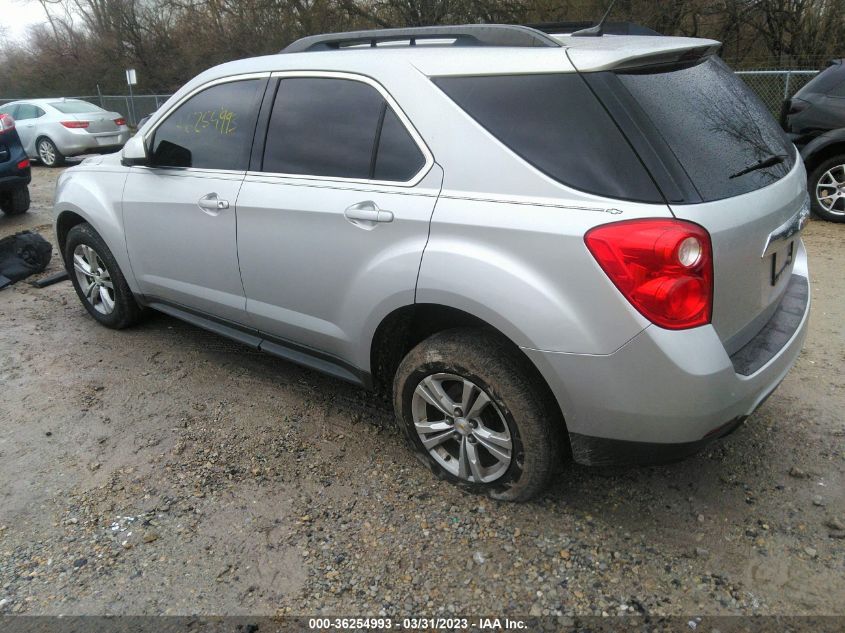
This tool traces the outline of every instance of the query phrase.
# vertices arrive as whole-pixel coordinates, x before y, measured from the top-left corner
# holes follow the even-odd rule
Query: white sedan
[[[92,152],[107,152],[119,150],[131,136],[125,119],[120,113],[107,111],[91,103],[76,99],[53,98],[10,102],[0,107],[0,113],[10,114],[16,121],[18,134],[29,158],[37,159],[45,166],[52,167],[61,165],[66,157]]]

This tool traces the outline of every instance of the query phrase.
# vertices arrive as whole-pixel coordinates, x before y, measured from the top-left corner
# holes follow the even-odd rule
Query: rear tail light
[[[17,164],[17,168],[18,170],[22,170],[27,168],[30,167],[30,162],[28,158],[21,161]]]
[[[126,125],[126,119],[124,118],[118,118],[114,120],[114,123],[119,126],[123,126]]]
[[[12,116],[8,114],[0,114],[0,132],[4,132],[15,128],[15,122]]]
[[[673,330],[692,328],[707,324],[711,319],[713,296],[713,269],[711,241],[708,232],[694,223],[671,219],[644,219],[618,222],[599,226],[589,231],[585,237],[586,246],[604,271],[630,303],[644,316],[656,325]]]
[[[74,129],[86,128],[90,126],[88,121],[62,121],[60,124],[67,128]]]

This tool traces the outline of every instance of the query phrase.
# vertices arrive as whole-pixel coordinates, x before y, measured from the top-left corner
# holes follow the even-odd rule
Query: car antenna
[[[604,26],[617,0],[611,0],[610,4],[600,21],[594,26],[576,31],[570,35],[574,37],[599,37],[603,36],[603,32]]]

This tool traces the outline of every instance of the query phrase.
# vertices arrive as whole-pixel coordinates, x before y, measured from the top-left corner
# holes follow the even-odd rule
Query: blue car
[[[0,114],[0,209],[8,216],[23,214],[29,209],[30,201],[28,186],[31,180],[31,173],[30,162],[25,152],[15,127],[15,120],[9,114]]]

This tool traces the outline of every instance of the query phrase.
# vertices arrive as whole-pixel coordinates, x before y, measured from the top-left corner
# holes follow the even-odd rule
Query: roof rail
[[[561,47],[560,43],[541,31],[522,25],[472,24],[470,25],[403,28],[373,30],[317,35],[302,38],[294,42],[280,52],[285,53],[336,50],[346,47],[368,45],[375,48],[378,44],[408,40],[410,46],[415,46],[419,40],[432,39],[454,39],[453,46],[548,47]]]
[[[577,31],[597,26],[596,22],[588,21],[575,21],[573,22],[554,22],[530,24],[524,25],[530,28],[549,34],[571,34]],[[662,34],[647,27],[634,23],[626,22],[608,22],[604,24],[603,33],[615,35],[637,35],[660,36]]]

